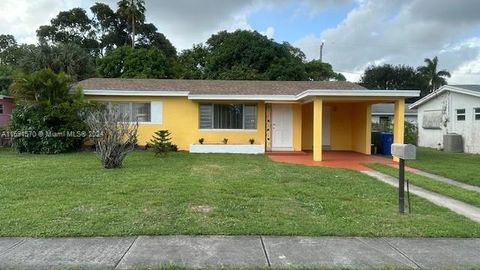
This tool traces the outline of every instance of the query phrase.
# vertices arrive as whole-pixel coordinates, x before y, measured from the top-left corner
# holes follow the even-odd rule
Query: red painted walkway
[[[371,169],[362,164],[370,163],[395,164],[392,159],[380,156],[371,155],[367,155],[355,152],[347,151],[323,151],[323,161],[319,162],[313,160],[313,152],[271,152],[267,153],[270,158],[275,161],[288,163],[308,165],[309,166],[319,166],[350,169],[360,171],[371,171]]]

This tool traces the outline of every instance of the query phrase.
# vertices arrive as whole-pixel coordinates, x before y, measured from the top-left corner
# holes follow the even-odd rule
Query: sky
[[[146,21],[154,23],[179,51],[190,48],[194,44],[204,42],[213,34],[222,30],[233,31],[237,29],[257,30],[278,42],[286,41],[301,49],[309,59],[319,59],[320,44],[324,42],[323,61],[331,63],[335,71],[343,73],[349,81],[358,81],[364,69],[370,65],[388,64],[423,65],[424,58],[439,57],[440,69],[448,69],[453,76],[447,81],[451,84],[480,84],[480,0],[270,0],[146,0]],[[115,8],[116,0],[0,0],[0,33],[14,35],[19,42],[36,43],[35,30],[41,25],[47,24],[59,11],[77,7],[88,9],[94,2],[105,2]]]

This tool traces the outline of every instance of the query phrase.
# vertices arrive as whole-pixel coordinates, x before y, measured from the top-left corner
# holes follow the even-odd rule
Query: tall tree
[[[203,44],[194,44],[192,49],[183,50],[180,54],[178,60],[180,67],[181,67],[180,76],[183,79],[205,79],[206,77],[205,71],[206,67],[206,63],[208,55],[208,51]]]
[[[101,50],[102,55],[107,50],[109,50],[129,44],[130,39],[127,30],[127,22],[119,17],[116,12],[113,11],[108,4],[100,3],[95,3],[90,9],[93,15],[92,22],[93,26],[96,31],[97,39],[99,43]]]
[[[88,50],[93,54],[97,54],[99,45],[95,37],[95,30],[92,26],[92,22],[83,8],[74,8],[70,10],[60,12],[56,17],[51,20],[51,24],[49,25],[40,26],[36,33],[41,44],[45,44],[74,43]]]
[[[447,84],[446,77],[450,78],[451,74],[447,70],[443,70],[437,71],[438,65],[438,58],[436,55],[433,59],[427,58],[423,61],[427,64],[418,68],[418,71],[428,80],[429,84],[429,88],[430,92],[432,92],[436,90],[440,87]]]
[[[133,48],[125,46],[110,51],[102,58],[98,60],[97,67],[98,73],[104,77],[111,78],[175,78],[175,70],[173,64],[164,55],[161,51],[154,47],[146,48]]]
[[[307,78],[303,61],[305,57],[301,51],[287,43],[278,43],[255,31],[238,30],[234,32],[223,31],[213,35],[208,39],[204,47],[206,52],[205,61],[205,66],[200,65],[198,67],[207,79],[232,79],[255,80],[306,80]],[[187,71],[199,74],[193,70],[197,66],[190,62]],[[193,56],[193,53],[186,51],[181,54]]]
[[[18,59],[20,56],[19,46],[13,35],[9,35],[1,34],[0,37],[0,64],[9,65],[14,65],[17,63]]]
[[[132,48],[136,47],[135,46],[135,35],[136,37],[135,29],[136,25],[142,25],[145,21],[145,0],[120,0],[118,3],[118,8],[117,13],[122,17],[126,18],[129,23],[129,28],[131,35],[131,40]]]
[[[19,62],[19,67],[24,71],[30,73],[42,69],[47,68],[52,70],[56,73],[64,72],[71,76],[73,80],[82,80],[90,77],[94,75],[95,71],[94,61],[91,55],[85,50],[77,44],[67,43],[69,44],[62,44],[50,46],[51,45],[41,45],[37,46],[31,45],[27,48]]]
[[[360,80],[360,84],[369,89],[376,89],[399,90],[417,89],[421,90],[422,96],[428,94],[428,83],[422,75],[414,68],[409,66],[401,65],[394,66],[389,64],[385,64],[381,66],[369,66],[364,72]]]
[[[13,78],[16,72],[16,70],[12,67],[14,66],[6,65],[1,65],[0,63],[0,95],[5,95],[9,96],[10,95],[9,88],[12,82],[13,82]]]
[[[347,79],[342,75],[344,74],[334,72],[331,65],[327,63],[323,62],[319,60],[312,60],[312,61],[305,63],[305,67],[307,74],[307,76],[309,80],[318,81],[331,80],[331,79],[339,81],[344,81]]]

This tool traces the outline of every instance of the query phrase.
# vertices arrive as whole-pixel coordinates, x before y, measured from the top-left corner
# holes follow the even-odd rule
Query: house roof
[[[119,90],[150,91],[184,91],[193,94],[213,94],[217,95],[221,94],[230,95],[295,95],[309,89],[325,89],[348,90],[365,90],[366,88],[354,83],[349,82],[327,81],[256,81],[234,80],[185,80],[163,79],[123,79],[101,78],[93,78],[82,81],[77,84],[85,90]]]
[[[480,85],[449,85],[452,87],[460,88],[471,91],[480,92]]]
[[[394,115],[394,104],[388,103],[382,103],[380,104],[373,104],[372,107],[372,115]],[[417,115],[417,110],[415,109],[409,109],[409,104],[406,104],[405,109],[405,115]]]
[[[0,95],[0,99],[12,99],[14,98],[10,96]]]
[[[329,81],[256,81],[234,80],[182,80],[160,79],[134,79],[92,78],[77,83],[76,86],[82,86],[85,95],[120,96],[184,96],[194,100],[277,100],[294,101],[314,96],[359,96],[366,97],[370,96],[411,97],[417,97],[420,91],[404,90],[369,90],[357,84],[349,82]]]
[[[440,88],[434,92],[431,93],[421,99],[409,106],[410,109],[414,109],[419,107],[421,105],[436,97],[447,91],[455,92],[464,94],[476,97],[480,97],[480,85],[445,85]]]

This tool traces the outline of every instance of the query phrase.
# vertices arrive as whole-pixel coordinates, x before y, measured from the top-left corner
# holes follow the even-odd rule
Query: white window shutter
[[[162,102],[154,101],[155,102],[151,102],[151,122],[157,124],[163,124],[163,104]]]

